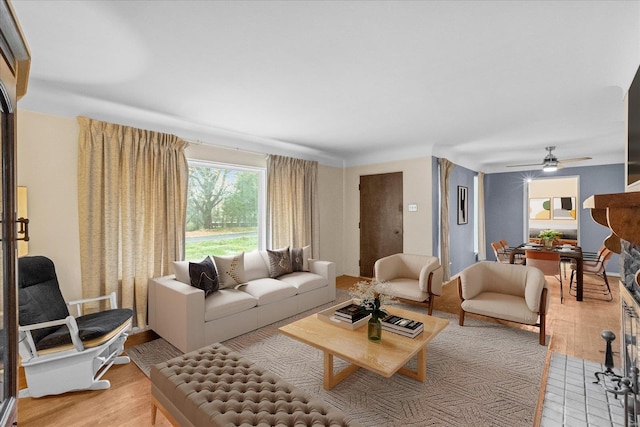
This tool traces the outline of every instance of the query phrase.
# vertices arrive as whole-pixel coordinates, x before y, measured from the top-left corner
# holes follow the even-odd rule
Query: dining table
[[[545,248],[544,245],[531,243],[523,243],[511,249],[509,253],[509,262],[513,264],[516,260],[516,256],[520,255],[524,256],[526,250],[531,250],[553,252],[557,252],[561,254],[561,258],[565,259],[574,260],[576,265],[575,271],[576,289],[576,301],[583,301],[583,255],[581,247],[577,246],[556,245],[550,248]]]

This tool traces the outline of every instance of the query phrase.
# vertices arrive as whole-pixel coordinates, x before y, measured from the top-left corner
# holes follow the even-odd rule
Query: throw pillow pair
[[[271,278],[277,278],[283,275],[299,271],[308,271],[308,260],[310,257],[310,246],[306,246],[302,248],[294,248],[290,249],[289,247],[275,250],[267,250],[269,262],[269,270]]]
[[[205,293],[205,297],[222,288],[229,288],[246,282],[244,275],[244,252],[233,256],[214,256],[215,264],[208,255],[201,263],[189,262],[189,272],[190,282],[192,286],[202,289]]]

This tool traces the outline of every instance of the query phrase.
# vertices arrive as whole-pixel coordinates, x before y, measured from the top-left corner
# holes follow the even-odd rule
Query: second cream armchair
[[[376,279],[384,284],[385,293],[393,296],[399,299],[427,305],[429,316],[433,312],[434,297],[442,294],[443,271],[438,258],[432,256],[400,253],[381,258],[375,262],[374,269]]]
[[[466,312],[528,325],[534,325],[540,327],[539,343],[544,346],[546,341],[545,330],[546,324],[545,320],[549,299],[547,284],[544,274],[538,269],[534,267],[490,262],[485,261],[476,263],[464,269],[458,277],[458,285],[461,304],[459,315],[459,325],[463,326]]]

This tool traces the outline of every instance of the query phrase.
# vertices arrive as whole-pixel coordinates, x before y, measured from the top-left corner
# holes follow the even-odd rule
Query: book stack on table
[[[424,330],[424,326],[422,322],[416,321],[398,316],[390,315],[381,320],[382,329],[388,331],[412,338],[414,338]]]
[[[334,318],[341,321],[352,323],[354,323],[368,316],[368,312],[361,306],[353,303],[352,304],[336,309],[334,313]]]

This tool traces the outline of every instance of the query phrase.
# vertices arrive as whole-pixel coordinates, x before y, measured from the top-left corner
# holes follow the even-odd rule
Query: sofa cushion
[[[239,254],[231,256],[214,256],[214,259],[220,283],[220,288],[230,288],[246,282],[244,270],[244,252],[239,253]]]
[[[262,254],[259,251],[255,250],[254,251],[248,252],[244,254],[244,267],[245,277],[246,281],[269,277],[269,271]]]
[[[293,272],[292,267],[290,254],[289,247],[275,250],[267,250],[267,253],[269,261],[269,277],[273,278],[277,278],[281,276]]]
[[[221,289],[205,299],[205,322],[221,318],[251,309],[257,305],[257,299],[245,292],[235,289]]]
[[[304,293],[309,291],[327,286],[328,284],[327,280],[323,277],[317,274],[308,272],[294,272],[280,277],[279,280],[288,284],[296,288],[298,294]]]
[[[296,295],[298,289],[283,281],[270,278],[252,280],[244,285],[240,286],[238,289],[245,292],[258,300],[258,306],[265,305],[291,297]]]
[[[308,259],[311,258],[311,246],[306,246],[301,248],[291,248],[291,258],[292,268],[293,272],[302,271],[309,271]]]
[[[524,298],[512,295],[490,292],[483,292],[472,299],[465,300],[460,304],[463,310],[477,314],[525,324],[536,324],[538,319],[538,313],[532,311],[528,308]]]
[[[205,292],[205,297],[218,290],[219,286],[218,276],[213,262],[208,255],[202,262],[198,263],[190,262],[189,267],[190,284],[195,287],[201,289]]]
[[[173,261],[173,267],[176,280],[186,284],[190,284],[189,267],[189,261]]]

